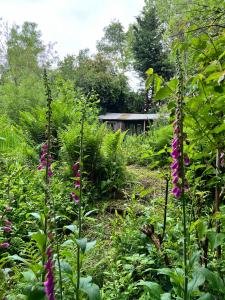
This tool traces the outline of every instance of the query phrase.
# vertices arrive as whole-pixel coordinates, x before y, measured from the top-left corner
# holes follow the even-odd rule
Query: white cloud
[[[61,57],[67,54],[76,53],[81,49],[86,48],[90,48],[91,52],[95,51],[96,41],[102,37],[103,33],[103,28],[109,24],[112,19],[119,19],[126,29],[129,24],[133,22],[141,10],[144,4],[144,0],[0,0],[1,9],[0,14],[4,21],[8,21],[10,24],[15,23],[20,25],[25,21],[36,22],[42,33],[43,38],[45,42],[57,42],[56,49]]]

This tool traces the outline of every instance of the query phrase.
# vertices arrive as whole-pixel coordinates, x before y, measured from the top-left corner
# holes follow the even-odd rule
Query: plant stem
[[[180,59],[180,54],[181,53],[177,52],[177,61],[178,83],[179,81],[178,88],[178,107],[177,107],[180,114],[180,149],[181,155],[180,159],[181,181],[182,179],[181,188],[181,199],[182,203],[183,223],[183,236],[184,240],[183,247],[183,252],[184,274],[184,300],[188,300],[188,280],[187,259],[187,231],[186,210],[186,199],[184,193],[185,182],[184,161],[184,151],[183,146],[184,140],[183,123],[184,119],[183,110],[183,102],[184,94],[183,87],[184,89],[183,82],[183,72]]]
[[[86,104],[86,98],[84,101],[84,105],[82,111],[81,123],[80,138],[80,187],[79,191],[80,191],[78,207],[78,236],[79,240],[81,238],[82,220],[82,200],[83,176],[83,145],[84,125],[85,118]],[[80,252],[80,248],[78,245],[77,250],[77,276],[76,295],[76,300],[79,300],[80,298],[79,287],[80,289],[80,273],[81,269]]]
[[[216,185],[215,192],[215,213],[219,212],[220,208],[220,190],[218,182]],[[220,171],[220,151],[221,150],[217,149],[216,156],[216,175],[218,178]],[[220,233],[221,228],[221,224],[220,220],[217,220],[216,223],[216,232],[219,233]],[[217,248],[217,259],[220,259],[222,254],[221,246],[220,244]]]
[[[53,215],[55,227],[55,235],[56,247],[57,261],[59,273],[59,279],[60,295],[60,300],[62,300],[63,299],[63,295],[62,290],[63,290],[62,279],[62,275],[60,259],[59,242],[59,238],[57,232],[57,228],[56,215],[55,202],[53,197],[52,201],[53,207]]]
[[[163,231],[161,241],[162,244],[164,239],[164,238],[166,230],[166,226],[167,214],[168,196],[169,188],[169,179],[170,178],[166,177],[166,183],[165,198],[164,213]]]

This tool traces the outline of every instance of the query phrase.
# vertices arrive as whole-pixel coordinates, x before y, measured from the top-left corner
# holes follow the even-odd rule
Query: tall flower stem
[[[84,128],[85,116],[87,100],[85,99],[84,98],[84,103],[82,109],[81,121],[80,138],[80,182],[79,193],[78,212],[78,236],[79,240],[81,238],[82,222],[82,207],[83,201],[82,196],[83,196],[82,192],[83,184],[83,146]],[[77,275],[76,294],[76,300],[78,300],[80,299],[80,295],[79,291],[80,285],[81,261],[80,248],[78,244],[77,251]]]
[[[56,246],[57,260],[59,274],[60,300],[64,299],[63,298],[62,291],[62,276],[60,260],[59,251],[59,240],[57,232],[55,205],[54,198],[52,198],[52,202],[51,204],[50,202],[50,178],[52,174],[50,167],[51,162],[50,158],[51,158],[51,132],[51,120],[52,110],[51,106],[52,102],[52,98],[51,91],[48,78],[46,69],[44,69],[44,76],[45,92],[47,99],[47,108],[46,117],[47,121],[46,138],[47,143],[46,144],[47,151],[46,156],[45,177],[46,188],[45,193],[45,208],[50,208],[51,205],[52,204],[52,213],[54,221],[55,231],[56,232],[55,237]],[[45,249],[47,249],[48,224],[48,215],[45,215],[44,229],[45,237],[46,235]],[[47,213],[50,215],[51,211]],[[45,259],[43,259],[43,264],[45,261]]]
[[[169,186],[169,176],[166,176],[165,180],[166,180],[165,198],[164,211],[164,216],[163,227],[163,231],[162,235],[161,242],[163,242],[166,230],[167,213],[168,202]]]
[[[215,213],[219,212],[220,208],[220,201],[221,203],[220,194],[220,188],[218,183],[217,182],[215,189]],[[217,149],[216,156],[216,176],[219,177],[220,173],[220,155],[221,153],[219,149]],[[218,245],[216,250],[217,254],[217,259],[220,259],[222,254],[222,250],[221,245]],[[221,228],[221,224],[220,220],[217,220],[216,223],[216,232],[219,233],[220,233]]]
[[[181,196],[180,198],[182,202],[183,222],[183,240],[184,238],[183,247],[183,252],[184,274],[184,300],[188,300],[188,294],[187,290],[188,286],[188,280],[187,259],[187,230],[186,209],[186,200],[184,192],[185,188],[185,182],[184,161],[184,151],[183,146],[184,142],[183,121],[184,119],[183,110],[184,90],[183,92],[184,87],[183,82],[184,81],[183,76],[183,72],[181,64],[180,54],[178,50],[176,60],[177,64],[178,86],[178,96],[177,109],[180,115],[180,156],[181,188]]]

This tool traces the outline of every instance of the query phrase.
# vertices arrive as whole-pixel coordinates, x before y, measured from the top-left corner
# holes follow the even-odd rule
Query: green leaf
[[[163,292],[162,288],[161,287],[158,283],[154,282],[141,280],[137,285],[139,285],[147,287],[149,292],[151,296],[151,299],[158,300],[158,299],[160,300],[160,296]]]
[[[154,92],[157,93],[160,89],[163,81],[161,77],[159,77],[156,73],[154,76]]]
[[[170,277],[170,281],[175,284],[181,287],[183,286],[184,272],[182,269],[178,268],[172,269],[166,268],[162,268],[158,270],[158,274],[162,274],[167,275]]]
[[[209,231],[207,234],[207,236],[209,240],[210,247],[213,251],[217,246],[224,244],[223,243],[225,239],[225,233],[217,233],[213,231]]]
[[[173,79],[168,82],[167,81],[167,86],[169,86],[169,88],[173,91],[175,91],[177,88],[178,83],[178,79],[176,78]]]
[[[22,272],[22,274],[24,277],[25,281],[29,281],[33,282],[37,280],[37,278],[35,274],[32,270],[27,270],[29,271]]]
[[[166,87],[163,87],[158,91],[154,97],[154,100],[161,100],[166,98],[172,94],[173,92],[168,86],[164,86]]]
[[[89,242],[86,243],[86,247],[85,252],[86,252],[92,249],[96,244],[96,240]]]
[[[25,287],[23,291],[24,294],[27,295],[27,300],[41,300],[45,299],[45,295],[44,288],[42,286],[38,285],[30,285],[26,287]]]
[[[30,263],[25,259],[16,254],[8,257],[14,259],[12,260],[23,262],[26,266],[31,267],[31,263]]]
[[[46,235],[42,232],[36,232],[38,233],[33,233],[31,236],[32,240],[35,240],[37,244],[37,246],[42,254],[44,254],[45,250],[46,242]]]
[[[225,123],[221,124],[215,127],[212,131],[213,132],[218,134],[219,133],[223,131],[225,131]]]
[[[204,274],[203,274],[200,272],[196,272],[195,274],[194,272],[193,278],[190,282],[189,280],[188,287],[188,293],[190,294],[194,291],[198,290],[199,286],[200,286],[205,282],[205,278]]]
[[[72,269],[70,265],[70,264],[65,261],[61,261],[60,264],[62,272],[67,273],[65,274],[72,275],[73,273]]]
[[[40,221],[41,221],[41,215],[39,213],[33,212],[35,213],[29,213],[29,215],[33,216],[35,218]]]
[[[169,293],[163,293],[165,294],[161,294],[161,296],[160,300],[171,300],[171,294]]]
[[[145,83],[145,87],[147,91],[149,90],[152,84],[153,80],[153,76],[149,76],[146,80]]]
[[[76,239],[77,244],[80,248],[83,254],[84,252],[85,254],[87,243],[87,238],[83,238],[81,239]]]
[[[73,245],[74,243],[75,242],[71,239],[69,239],[65,241],[62,245],[62,246]]]
[[[71,225],[67,225],[63,227],[69,230],[74,233],[78,233],[78,229],[76,225],[72,224]]]
[[[152,75],[154,72],[153,68],[149,68],[146,72],[147,75]]]
[[[85,278],[80,278],[80,290],[87,294],[89,300],[100,300],[100,292],[99,287],[95,284],[91,282],[92,278],[89,276]]]
[[[197,299],[199,300],[215,300],[215,298],[210,294],[208,293],[203,295],[199,298]]]
[[[86,217],[90,215],[95,212],[98,212],[100,210],[98,209],[94,209],[85,213],[84,217]]]
[[[218,274],[209,270],[205,268],[202,268],[198,270],[204,275],[208,283],[210,288],[214,291],[222,293],[225,293],[225,284]]]

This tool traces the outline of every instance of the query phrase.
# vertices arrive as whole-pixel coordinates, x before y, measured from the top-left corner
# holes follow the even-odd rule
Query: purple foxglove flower
[[[48,170],[48,177],[52,177],[53,176],[53,172],[50,170]]]
[[[80,188],[80,181],[78,180],[76,182],[75,180],[74,186],[75,184],[75,188]]]
[[[180,130],[178,126],[177,126],[175,127],[174,128],[174,133],[177,134],[181,131]]]
[[[173,195],[177,198],[179,198],[181,195],[181,189],[179,187],[175,186],[172,190]]]
[[[47,250],[47,255],[48,259],[46,265],[45,263],[45,268],[47,271],[46,277],[46,281],[44,283],[45,289],[45,293],[48,299],[49,300],[55,300],[54,291],[54,281],[53,268],[52,255],[52,251],[50,247]]]
[[[79,168],[79,162],[76,162],[72,167],[72,168],[74,172],[78,172]]]
[[[172,177],[174,178],[174,177],[178,176],[178,170],[174,170],[172,173]]]
[[[180,156],[180,151],[179,151],[176,149],[174,149],[171,154],[171,156],[175,159],[179,158]]]
[[[43,151],[48,149],[48,144],[46,142],[42,147],[42,149]]]
[[[171,169],[174,170],[178,169],[179,167],[179,163],[176,159],[171,165]]]
[[[184,163],[186,166],[190,165],[190,160],[187,154],[185,154],[184,157]]]
[[[179,144],[179,141],[177,137],[173,139],[172,143],[172,147],[176,148]]]
[[[0,248],[7,248],[11,245],[7,242],[2,242],[4,243],[0,243]]]
[[[173,184],[175,184],[179,181],[179,177],[177,175],[175,176],[174,177],[172,181]]]
[[[79,201],[79,197],[73,192],[71,192],[71,196],[75,202],[76,203],[80,202]]]
[[[12,228],[8,226],[5,226],[1,228],[4,230],[2,231],[7,232],[11,232],[12,230]]]

